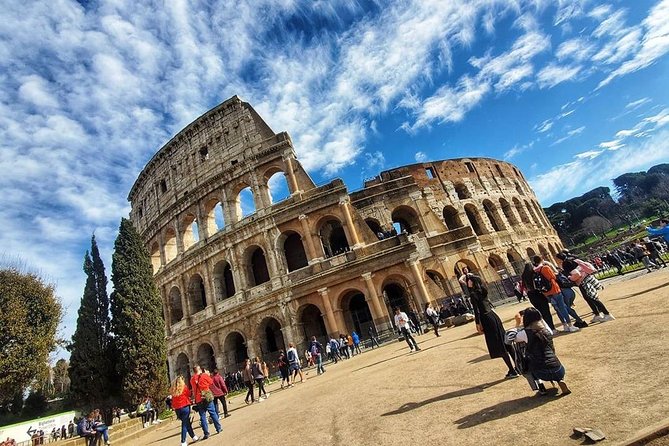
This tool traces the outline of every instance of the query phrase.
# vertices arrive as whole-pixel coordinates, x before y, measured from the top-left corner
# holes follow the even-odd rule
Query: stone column
[[[282,333],[283,336],[286,349],[288,348],[288,344],[293,343],[295,346],[295,342],[292,327],[288,325],[286,325],[280,329]]]
[[[420,224],[423,231],[426,235],[431,235],[432,231],[428,231],[428,227],[425,220],[424,215],[423,217],[422,207],[420,203],[422,199],[422,191],[417,191],[409,194],[409,196],[414,203],[414,208],[416,212]]]
[[[291,156],[285,156],[284,161],[286,166],[286,170],[287,182],[290,188],[291,195],[300,192],[296,177],[294,171],[292,160]]]
[[[353,244],[352,248],[359,247],[360,243],[357,231],[354,225],[349,206],[350,206],[350,199],[347,197],[340,199],[339,204],[343,211],[347,228]]]
[[[256,350],[257,346],[256,345],[256,341],[250,338],[246,340],[247,352],[249,358],[253,358],[257,356],[258,356],[258,354]]]
[[[338,310],[333,310],[334,314],[334,317],[337,322],[338,329],[340,334],[346,330],[346,325],[343,314],[343,310],[341,309],[336,309]]]
[[[425,304],[430,302],[430,296],[423,280],[422,279],[419,268],[419,261],[413,259],[408,261],[409,266],[411,270],[413,277],[419,291],[419,296],[421,300],[420,304],[422,308],[417,309],[417,311],[422,311]]]
[[[319,257],[316,252],[316,251],[308,222],[308,218],[305,214],[301,214],[298,218],[300,222],[304,234],[303,238],[306,244],[306,252],[309,263],[314,263]]]
[[[192,313],[189,304],[188,293],[188,289],[185,282],[183,275],[181,275],[178,279],[181,290],[181,303],[183,315],[183,320],[186,320],[186,325],[190,325],[190,317]]]
[[[370,308],[377,332],[380,332],[388,328],[387,325],[387,319],[388,315],[384,313],[379,297],[373,282],[371,272],[361,274],[364,281],[368,292],[369,300],[372,304]]]
[[[256,211],[271,206],[271,198],[269,193],[269,189],[266,183],[261,182],[257,176],[257,172],[253,172],[252,177],[252,187],[254,194],[254,199]]]
[[[333,309],[329,297],[328,288],[322,288],[317,290],[321,297],[325,311],[326,318],[326,322],[329,328],[328,333],[329,336],[333,336],[337,335],[340,331],[336,320],[334,314]]]
[[[204,218],[202,206],[202,202],[198,201],[196,211],[196,217],[198,232],[198,242],[203,240],[207,238],[209,230],[208,227],[208,222],[206,218]]]

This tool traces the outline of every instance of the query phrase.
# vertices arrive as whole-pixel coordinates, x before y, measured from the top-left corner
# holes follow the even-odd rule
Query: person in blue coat
[[[647,232],[652,236],[662,236],[668,244],[669,242],[669,219],[660,219],[660,226],[657,228],[650,227],[646,227]]]
[[[353,341],[355,351],[359,354],[361,353],[361,350],[359,346],[360,344],[360,339],[358,334],[354,331],[351,334]]]

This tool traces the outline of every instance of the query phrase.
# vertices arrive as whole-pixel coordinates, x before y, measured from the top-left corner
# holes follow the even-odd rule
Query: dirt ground
[[[593,325],[577,333],[560,335],[555,340],[558,355],[567,370],[566,380],[574,393],[561,398],[536,396],[523,377],[505,381],[506,367],[501,359],[489,360],[482,336],[474,335],[474,324],[443,330],[440,339],[429,333],[417,338],[423,351],[410,354],[406,343],[393,343],[328,367],[323,376],[310,373],[307,381],[286,391],[271,387],[271,396],[260,404],[246,406],[241,395],[231,400],[232,416],[222,421],[224,431],[202,444],[217,445],[270,445],[305,444],[338,445],[445,445],[456,444],[501,445],[529,444],[536,445],[580,445],[583,441],[569,438],[573,427],[597,427],[607,435],[606,444],[618,444],[643,428],[660,422],[669,415],[669,298],[669,268],[648,274],[636,273],[606,281],[600,296],[617,320]],[[142,444],[174,445],[179,443],[179,422],[162,423],[156,431],[141,439]],[[513,327],[513,315],[527,305],[515,304],[496,309],[507,327]],[[575,308],[586,320],[590,320],[589,308],[579,295]],[[195,434],[202,435],[198,424]]]

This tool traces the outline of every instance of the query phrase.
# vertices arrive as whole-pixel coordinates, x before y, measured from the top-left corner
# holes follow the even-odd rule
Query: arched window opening
[[[377,237],[377,238],[381,239],[385,238],[384,232],[381,226],[378,221],[370,218],[369,218],[365,220],[365,221],[367,225],[370,229]]]
[[[533,201],[531,203],[536,213],[536,214],[539,218],[540,226],[541,226],[545,225],[550,227],[551,225],[547,218],[547,217],[541,206],[537,203],[537,202]]]
[[[154,274],[158,271],[161,266],[160,251],[159,244],[155,241],[151,248],[151,253],[150,255],[153,272]]]
[[[544,246],[540,244],[538,246],[541,257],[545,260],[546,260],[550,261],[551,259],[549,251]]]
[[[344,228],[338,220],[332,219],[324,223],[320,231],[320,236],[325,255],[326,257],[330,257],[341,254],[349,250],[349,245],[345,233]]]
[[[383,295],[390,308],[391,314],[394,314],[394,310],[397,306],[404,312],[410,311],[410,298],[406,290],[402,285],[393,282],[388,284],[383,287]]]
[[[267,185],[269,190],[270,200],[272,204],[277,203],[286,199],[290,196],[290,191],[287,183],[285,174],[281,171],[277,171],[270,176],[267,181]]]
[[[310,341],[312,336],[315,336],[319,339],[323,339],[328,336],[321,310],[316,306],[312,304],[308,304],[303,309],[299,320],[302,325],[302,329],[305,343],[307,346]]]
[[[519,223],[515,215],[511,206],[507,200],[503,198],[500,198],[499,203],[503,213],[509,224],[513,226]]]
[[[444,296],[450,294],[449,287],[447,282],[441,274],[435,271],[427,270],[426,274],[431,281],[441,290]]]
[[[531,217],[532,220],[536,226],[540,227],[542,226],[538,216],[537,215],[532,207],[528,201],[525,201],[525,205],[527,209],[528,213]]]
[[[464,226],[462,223],[459,212],[455,207],[451,206],[446,206],[443,210],[443,218],[448,230],[453,230]]]
[[[218,301],[232,297],[236,293],[232,271],[232,269],[229,263],[225,261],[221,261],[216,264],[214,268],[213,278],[214,280],[215,294]]]
[[[224,346],[225,354],[229,370],[239,370],[242,364],[248,357],[248,355],[246,343],[242,335],[238,332],[230,332],[227,336],[224,342]]]
[[[252,189],[250,187],[246,187],[239,191],[236,201],[237,215],[243,218],[252,214],[256,212],[254,197]]]
[[[495,271],[499,271],[505,269],[504,264],[502,260],[499,256],[493,254],[489,256],[488,262],[489,264]]]
[[[172,228],[168,228],[165,234],[165,243],[164,247],[166,263],[168,263],[176,258],[178,253],[177,248],[176,233]]]
[[[172,324],[176,323],[183,319],[183,311],[181,299],[181,293],[178,287],[174,286],[170,291],[168,298]]]
[[[250,283],[255,286],[268,282],[270,278],[264,251],[258,247],[251,253],[250,260]]]
[[[182,229],[183,227],[182,239],[184,250],[187,250],[193,246],[199,240],[196,218],[193,214],[187,214],[182,221]]]
[[[470,225],[474,231],[476,235],[480,236],[481,235],[485,234],[484,225],[480,218],[480,215],[477,209],[471,204],[467,204],[465,207],[465,211]]]
[[[401,206],[393,210],[391,217],[393,222],[400,226],[400,232],[405,232],[409,234],[415,234],[423,230],[420,223],[417,213],[409,206]]]
[[[527,255],[530,261],[532,261],[532,258],[537,255],[533,248],[529,247],[526,250]]]
[[[468,189],[465,184],[461,183],[457,183],[454,185],[456,193],[459,199],[467,199],[471,198],[471,195]]]
[[[298,233],[292,232],[286,238],[283,245],[284,254],[287,266],[289,272],[308,266],[308,261],[303,244],[301,236]]]
[[[177,357],[175,375],[177,376],[182,375],[187,382],[191,381],[190,380],[191,375],[190,372],[190,365],[189,360],[187,355],[181,352]]]
[[[205,308],[207,304],[204,283],[201,276],[198,274],[196,274],[191,277],[189,284],[188,290],[189,298],[193,311],[193,313],[201,311]]]
[[[522,204],[520,200],[517,198],[513,198],[514,208],[515,206],[516,210],[520,216],[521,220],[524,224],[529,224],[531,223],[525,208]]]
[[[483,203],[484,210],[494,230],[498,232],[506,229],[498,213],[496,208],[493,203],[489,200],[484,200]]]
[[[515,184],[517,193],[523,196],[525,195],[525,193],[523,189],[520,184],[516,181]]]
[[[270,353],[275,353],[281,350],[285,350],[285,345],[282,331],[281,330],[281,325],[275,318],[267,318],[261,323],[258,331],[261,342],[260,348],[263,355]]]
[[[225,224],[224,221],[222,205],[217,199],[212,199],[207,202],[204,207],[205,217],[205,227],[207,236],[209,237],[213,235],[220,230],[223,229]]]
[[[345,310],[344,316],[350,329],[361,335],[368,333],[369,328],[374,326],[371,312],[363,294],[356,290],[355,290],[348,293],[342,300],[342,306]]]
[[[203,343],[198,347],[197,356],[197,363],[204,369],[213,372],[213,368],[217,368],[214,351],[211,345],[207,343]]]

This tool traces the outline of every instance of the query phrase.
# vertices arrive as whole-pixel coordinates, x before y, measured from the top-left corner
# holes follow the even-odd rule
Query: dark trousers
[[[659,253],[660,252],[655,251],[651,253],[649,257],[651,261],[657,264],[657,265],[662,264],[663,267],[666,267],[666,263],[661,257]]]
[[[371,348],[373,349],[375,345],[378,347],[380,347],[379,343],[376,337],[375,336],[371,336],[370,338],[371,342]]]
[[[543,319],[551,330],[555,331],[555,328],[548,300],[543,294],[535,290],[528,290],[528,297],[530,302],[540,313]]]
[[[221,396],[219,396],[214,398],[214,405],[216,409],[217,413],[219,413],[218,410],[218,402],[220,401],[222,405],[223,409],[224,416],[228,416],[228,412],[227,403],[225,395]]]
[[[419,350],[419,348],[415,340],[411,334],[410,330],[409,330],[405,327],[402,328],[400,328],[400,332],[404,337],[404,338],[412,351],[414,349]]]
[[[579,289],[584,299],[592,311],[595,316],[601,313],[608,315],[609,313],[605,305],[597,298],[592,297],[585,291],[585,287],[579,286]]]
[[[248,402],[250,396],[250,398],[251,402],[255,402],[254,395],[254,388],[253,383],[254,382],[250,381],[245,382],[248,390],[244,401]]]
[[[266,397],[267,395],[267,394],[264,388],[264,378],[256,378],[256,382],[258,386],[259,390],[259,394],[258,398],[260,398],[263,393]]]

